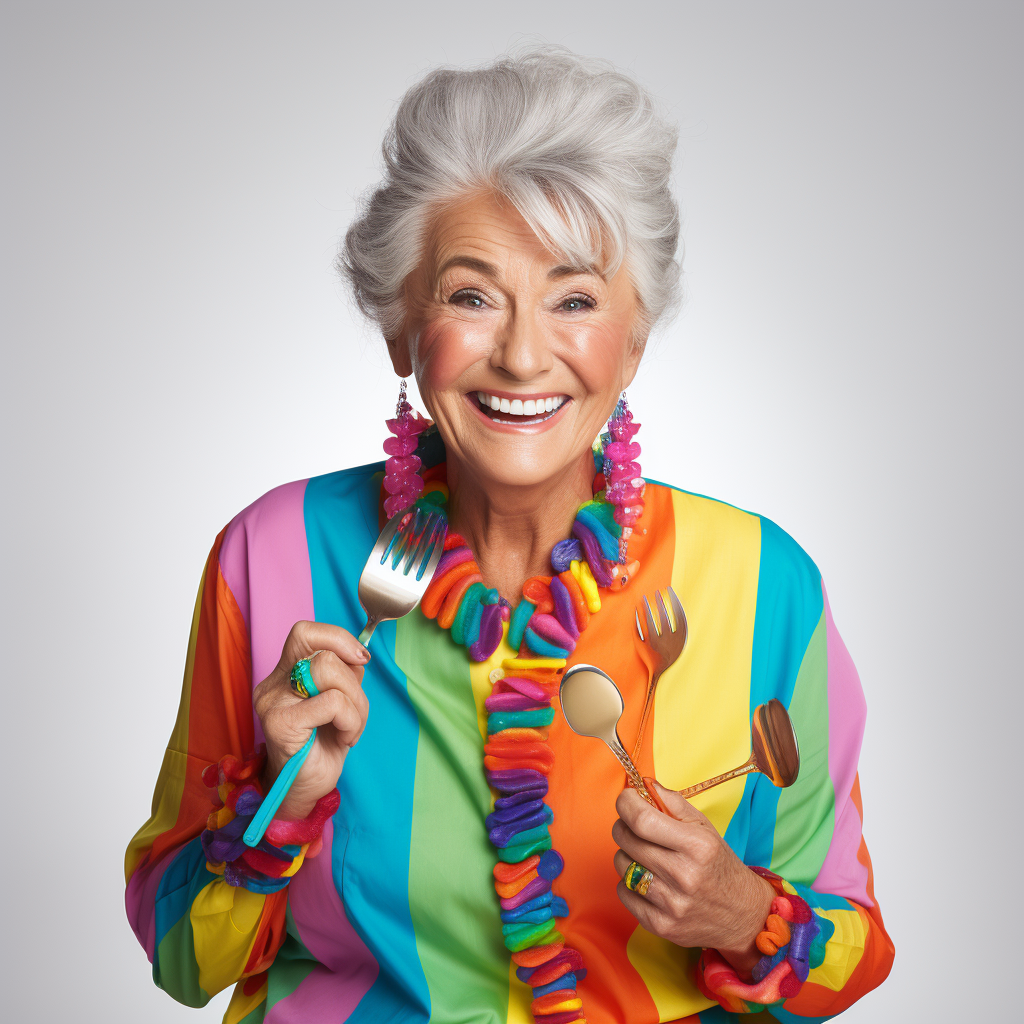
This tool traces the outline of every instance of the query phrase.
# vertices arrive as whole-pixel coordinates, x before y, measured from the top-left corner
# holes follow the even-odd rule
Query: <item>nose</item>
[[[553,368],[553,359],[550,348],[550,343],[543,326],[527,315],[513,309],[497,337],[490,363],[492,367],[519,381],[531,381]]]

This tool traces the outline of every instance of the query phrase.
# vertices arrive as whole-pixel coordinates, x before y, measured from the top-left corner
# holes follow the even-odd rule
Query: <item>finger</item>
[[[282,653],[281,668],[289,672],[299,658],[308,657],[319,650],[329,650],[341,660],[353,667],[365,665],[370,656],[366,648],[350,633],[340,627],[331,624],[308,621],[302,621],[295,624],[289,634]]]
[[[619,816],[637,836],[650,842],[668,849],[677,849],[680,839],[680,829],[678,821],[655,808],[645,800],[633,788],[626,788],[619,795],[616,801],[616,809]]]
[[[282,711],[281,718],[284,729],[295,736],[301,736],[304,743],[311,729],[332,725],[342,743],[352,747],[358,740],[365,725],[365,717],[345,693],[336,689],[332,689],[292,705]]]
[[[683,796],[680,792],[666,788],[655,780],[651,780],[656,789],[658,794],[671,814],[678,820],[685,821],[700,821],[710,823],[706,817]]]
[[[620,880],[616,890],[620,900],[644,929],[656,935],[666,933],[669,929],[665,914],[656,904],[628,889],[624,882]]]
[[[621,852],[628,858],[626,864],[633,859],[648,868],[657,875],[668,879],[674,871],[681,854],[649,842],[637,836],[620,818],[613,824],[612,837]]]
[[[347,695],[366,717],[369,709],[369,703],[361,684],[362,668],[358,666],[353,667],[345,663],[332,651],[322,649],[310,657],[310,673],[318,691],[322,693],[332,689],[340,690]]]
[[[646,862],[637,860],[637,863],[650,870],[654,876],[645,896],[641,896],[625,886],[625,874],[635,858],[630,857],[621,850],[614,855],[614,863],[616,871],[622,880],[622,884],[631,895],[647,902],[664,911],[669,910],[670,904],[668,896],[667,887],[661,876]]]

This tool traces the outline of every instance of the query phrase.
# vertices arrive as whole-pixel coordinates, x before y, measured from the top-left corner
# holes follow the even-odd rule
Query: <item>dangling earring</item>
[[[619,544],[619,564],[628,564],[628,542],[633,532],[633,527],[642,514],[644,506],[643,497],[645,485],[638,460],[641,450],[640,444],[632,440],[641,425],[635,422],[623,391],[609,422],[610,437],[603,445],[606,500],[615,506],[613,515],[615,520],[623,529]]]
[[[395,419],[386,419],[387,428],[395,436],[385,439],[383,446],[385,453],[390,456],[385,463],[384,487],[389,496],[384,503],[385,514],[388,519],[412,505],[420,495],[425,484],[418,474],[422,460],[415,454],[420,434],[430,422],[418,414],[414,415],[407,399],[407,382],[401,379]]]

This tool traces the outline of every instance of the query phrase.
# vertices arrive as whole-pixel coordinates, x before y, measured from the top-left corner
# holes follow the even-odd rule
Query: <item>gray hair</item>
[[[383,143],[384,180],[362,199],[360,215],[348,230],[337,264],[350,283],[360,310],[377,323],[386,338],[396,338],[404,325],[404,280],[420,263],[429,219],[443,205],[488,188],[508,199],[551,252],[574,267],[600,266],[609,277],[625,263],[640,304],[633,337],[645,337],[659,319],[679,304],[680,266],[675,257],[679,236],[679,211],[670,187],[671,164],[678,130],[660,115],[652,97],[639,83],[604,60],[584,57],[558,45],[533,46],[476,69],[436,68],[404,94]]]

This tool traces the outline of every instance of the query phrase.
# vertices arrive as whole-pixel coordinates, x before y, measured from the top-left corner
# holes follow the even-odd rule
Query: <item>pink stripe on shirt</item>
[[[379,965],[348,920],[332,873],[333,821],[327,823],[323,834],[324,848],[317,857],[306,862],[289,884],[289,905],[302,942],[319,962],[291,994],[273,1005],[267,1012],[264,1024],[304,1024],[311,1021],[345,1021],[377,979]]]
[[[253,687],[265,678],[279,662],[285,640],[296,622],[314,619],[312,586],[304,518],[304,497],[307,481],[303,480],[281,486],[267,493],[236,516],[228,526],[220,552],[221,572],[242,613],[250,634]],[[264,740],[258,718],[254,722],[257,745]],[[259,580],[259,587],[251,585],[254,580]]]
[[[826,620],[827,665],[828,669],[829,771],[835,794],[834,822],[832,839],[821,869],[812,887],[816,891],[837,894],[870,908],[875,905],[867,894],[868,870],[858,859],[862,829],[861,818],[851,797],[851,791],[855,780],[866,715],[866,704],[858,674],[847,649],[835,626],[823,582],[822,591]]]

